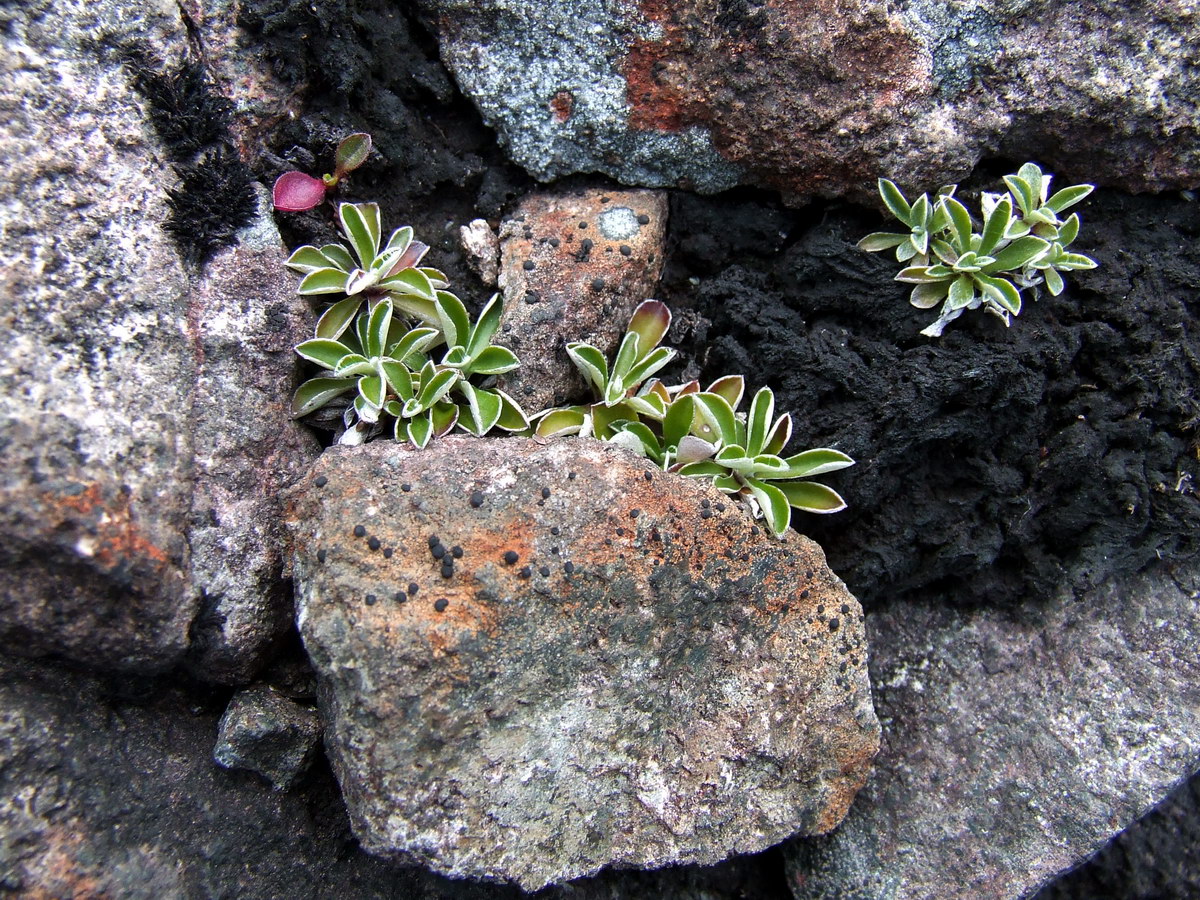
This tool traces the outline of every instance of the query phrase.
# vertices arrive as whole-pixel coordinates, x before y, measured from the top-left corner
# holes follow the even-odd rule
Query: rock
[[[299,705],[265,686],[259,686],[236,693],[220,722],[214,760],[223,767],[247,769],[264,777],[278,790],[285,790],[295,785],[306,772],[311,764],[321,732],[321,723],[314,709]]]
[[[720,492],[660,471],[618,448],[590,440],[475,439],[451,436],[418,453],[386,443],[327,451],[292,497],[300,633],[316,670],[326,744],[357,834],[367,851],[422,864],[451,877],[513,881],[530,891],[609,866],[653,868],[684,862],[708,863],[768,847],[795,833],[825,833],[841,819],[868,771],[879,738],[866,675],[861,611],[813,543],[793,532],[777,542]]]
[[[522,367],[502,378],[502,386],[531,413],[587,396],[587,386],[563,349],[568,342],[585,340],[612,358],[635,306],[655,293],[662,270],[668,205],[665,193],[650,191],[618,191],[593,189],[575,193],[539,193],[526,198],[501,228],[500,284],[505,298],[504,327],[495,342],[509,347],[520,356]]]
[[[1200,745],[1200,656],[1194,638],[1200,626],[1200,575],[1193,569],[1134,577],[1085,596],[1022,611],[954,608],[897,603],[871,615],[867,625],[872,648],[871,677],[885,736],[875,773],[839,830],[827,837],[795,842],[789,847],[789,875],[796,900],[848,897],[878,900],[933,897],[996,900],[1028,896],[1060,872],[1079,863],[1195,771]]]
[[[1140,191],[1195,186],[1200,175],[1200,108],[1191,48],[1200,43],[1200,15],[1191,4],[1138,2],[1133,4],[992,0],[963,5],[846,0],[813,4],[692,2],[609,5],[591,0],[539,5],[507,0],[422,0],[422,8],[439,34],[442,57],[461,87],[498,131],[512,159],[543,181],[576,172],[602,172],[630,185],[682,187],[709,193],[748,183],[781,190],[796,201],[814,195],[874,198],[876,177],[886,176],[925,191],[960,179],[984,156],[1035,157],[1067,177]]]
[[[469,265],[486,287],[493,287],[497,286],[500,252],[499,239],[486,220],[476,219],[459,229],[460,242]]]
[[[202,275],[190,272],[161,226],[169,214],[166,191],[175,181],[126,66],[100,53],[135,37],[168,66],[181,57],[189,39],[177,6],[70,2],[27,4],[6,29],[0,59],[0,101],[8,111],[0,127],[0,203],[10,228],[0,275],[5,298],[0,376],[0,460],[7,475],[0,489],[0,645],[16,653],[60,655],[92,666],[151,671],[177,665],[195,642],[194,669],[206,678],[244,679],[289,618],[282,592],[276,493],[316,452],[315,442],[287,419],[286,404],[294,368],[290,346],[308,329],[311,314],[279,267],[284,252],[270,219],[261,218]]]

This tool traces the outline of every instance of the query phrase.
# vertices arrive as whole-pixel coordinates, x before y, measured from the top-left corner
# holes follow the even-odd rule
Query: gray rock
[[[1200,627],[1200,576],[1183,570],[1137,577],[1078,599],[1065,599],[1027,610],[973,610],[897,604],[870,614],[871,674],[885,738],[875,771],[843,825],[831,836],[795,842],[788,849],[789,877],[796,900],[904,900],[910,898],[997,900],[1028,896],[1060,872],[1077,865],[1194,771],[1200,748],[1200,657],[1194,637]]]
[[[268,686],[258,686],[235,694],[221,720],[213,758],[222,767],[246,769],[265,777],[277,790],[285,790],[295,785],[307,771],[312,762],[321,731],[321,722],[314,709],[300,705],[278,694]]]
[[[33,1],[8,14],[0,54],[0,101],[7,113],[0,124],[0,206],[7,230],[0,261],[0,290],[5,298],[0,361],[0,462],[7,474],[0,491],[0,643],[18,654],[58,654],[93,666],[156,671],[180,663],[190,647],[194,672],[227,682],[246,679],[289,620],[288,599],[281,590],[277,495],[317,451],[314,441],[287,418],[286,404],[295,370],[290,346],[307,333],[311,315],[282,270],[283,249],[269,217],[264,216],[200,275],[188,271],[162,226],[168,214],[166,190],[175,179],[126,70],[110,49],[134,37],[169,65],[178,62],[190,40],[177,5]]]
[[[1195,186],[1200,176],[1200,85],[1194,48],[1200,45],[1200,14],[1189,2],[1100,4],[1087,0],[989,0],[950,4],[925,0],[901,4],[864,0],[795,4],[693,2],[613,4],[595,0],[548,4],[517,0],[422,0],[422,7],[439,34],[442,57],[461,87],[498,131],[512,159],[543,181],[576,172],[602,172],[630,185],[684,187],[708,193],[747,183],[779,189],[796,201],[815,195],[873,198],[879,175],[925,191],[966,176],[983,156],[1035,157],[1065,176],[1138,191]]]
[[[445,437],[420,453],[382,444],[327,450],[292,499],[298,614],[304,644],[316,668],[326,744],[358,837],[370,852],[421,863],[452,877],[516,881],[525,891],[578,877],[608,866],[653,868],[683,862],[707,863],[768,847],[795,833],[825,833],[841,819],[870,767],[878,736],[867,680],[861,611],[810,540],[790,532],[782,542],[762,532],[741,509],[710,487],[653,469],[623,450],[591,440],[470,439]]]

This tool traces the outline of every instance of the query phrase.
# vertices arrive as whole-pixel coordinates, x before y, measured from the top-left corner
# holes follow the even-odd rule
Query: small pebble
[[[479,508],[483,505],[484,499],[484,494],[480,491],[474,491],[470,496],[469,503],[474,508]]]
[[[401,488],[402,492],[410,492],[412,489],[412,485],[409,483],[402,483]]]
[[[324,487],[328,482],[327,476],[322,475],[314,479],[314,485],[319,488]]]
[[[515,564],[519,559],[519,554],[512,550],[508,550],[503,556],[504,562],[509,565]]]
[[[360,538],[366,536],[366,528],[362,525],[357,525],[353,530],[354,536]]]
[[[541,495],[543,499],[548,499],[551,495],[551,491],[549,487],[543,487],[541,490]]]
[[[370,550],[375,551],[379,550],[381,546],[380,540],[376,537],[372,536],[368,541],[368,546]]]
[[[419,587],[417,583],[413,582],[408,585],[407,592],[409,596],[414,596],[418,593]]]
[[[434,607],[436,611],[440,613],[445,611],[448,606],[448,601],[444,598],[440,598],[435,602]]]
[[[376,595],[372,594],[366,594],[365,601],[368,606],[376,604],[377,599]]]
[[[456,545],[451,548],[451,552],[452,556],[456,559],[461,559],[464,553],[463,549],[460,545]]]

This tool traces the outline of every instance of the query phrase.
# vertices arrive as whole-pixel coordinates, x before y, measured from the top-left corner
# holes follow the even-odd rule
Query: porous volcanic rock
[[[515,881],[528,891],[606,867],[658,867],[681,862],[708,863],[770,846],[795,833],[825,833],[840,821],[867,773],[878,744],[878,726],[871,705],[860,607],[826,565],[818,546],[793,532],[776,541],[720,492],[657,470],[621,449],[589,440],[472,439],[444,438],[420,453],[386,443],[327,451],[291,495],[300,631],[316,671],[327,746],[357,836],[368,851],[422,864],[453,877]]]
[[[1200,655],[1194,638],[1200,626],[1200,575],[1194,565],[1121,580],[1083,596],[1017,610],[973,609],[898,602],[872,613],[867,625],[872,647],[871,679],[885,736],[875,772],[842,826],[831,836],[794,842],[789,849],[789,875],[796,900],[852,897],[867,900],[1004,900],[1028,896],[1060,872],[1077,865],[1195,771],[1200,753]]]
[[[190,270],[162,226],[169,214],[167,190],[177,183],[127,67],[110,51],[137,37],[149,55],[171,66],[183,56],[189,39],[177,6],[36,1],[7,16],[0,59],[0,101],[7,112],[0,124],[0,213],[10,226],[0,256],[0,462],[6,474],[0,487],[0,644],[16,653],[62,655],[94,666],[149,670],[181,662],[198,629],[211,638],[195,657],[197,672],[225,679],[243,678],[288,619],[287,597],[279,590],[277,491],[316,454],[314,440],[288,421],[286,403],[294,368],[290,347],[310,328],[311,312],[287,287],[277,268],[284,254],[273,225],[263,216],[204,275]]]
[[[664,191],[588,190],[570,193],[538,193],[526,198],[501,228],[500,284],[505,298],[504,327],[496,342],[517,352],[523,365],[502,378],[503,385],[530,413],[585,396],[588,387],[564,350],[566,343],[580,340],[596,346],[609,358],[614,355],[634,308],[656,292],[663,265],[668,205]]]
[[[1200,12],[1189,2],[1098,3],[1091,0],[982,0],[968,4],[834,0],[812,3],[727,2],[723,0],[613,4],[587,0],[542,5],[516,0],[422,0],[421,6],[440,36],[442,57],[460,85],[499,133],[513,159],[543,181],[574,172],[604,172],[627,184],[684,187],[710,193],[744,183],[773,187],[793,196],[872,196],[878,175],[927,189],[962,178],[985,154],[1036,156],[1067,176],[1140,191],[1195,185],[1200,179],[1200,109],[1196,49],[1200,44]]]

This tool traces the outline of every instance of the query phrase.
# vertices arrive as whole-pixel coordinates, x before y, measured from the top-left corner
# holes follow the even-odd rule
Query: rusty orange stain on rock
[[[133,521],[130,499],[127,491],[119,491],[113,501],[106,500],[101,485],[93,482],[77,494],[69,495],[58,492],[48,492],[41,495],[40,506],[50,519],[61,524],[71,523],[86,534],[80,536],[79,545],[104,569],[113,569],[127,561],[148,561],[165,566],[170,562],[167,553],[147,538]]]
[[[574,95],[569,91],[563,90],[556,93],[551,99],[549,105],[555,121],[561,123],[569,119],[573,111],[574,103]]]

